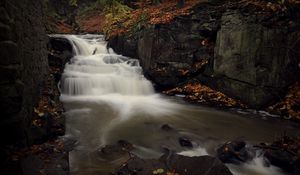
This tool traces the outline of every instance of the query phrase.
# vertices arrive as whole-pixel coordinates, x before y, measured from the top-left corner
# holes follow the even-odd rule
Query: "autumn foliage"
[[[287,119],[291,119],[293,120],[300,121],[300,86],[299,82],[295,82],[291,87],[289,87],[287,95],[286,95],[282,101],[268,108],[269,111],[274,112],[280,113],[281,116]]]
[[[180,16],[189,15],[192,7],[201,2],[202,1],[196,0],[186,0],[184,7],[180,8],[177,7],[177,1],[171,0],[165,0],[162,4],[156,5],[151,4],[150,1],[143,1],[136,4],[140,7],[135,10],[128,10],[125,14],[124,12],[120,15],[116,14],[113,18],[109,12],[106,19],[104,32],[105,32],[108,38],[114,36],[119,35],[126,32],[134,31],[137,27],[139,28],[145,25],[149,24],[153,25],[158,24],[167,24],[172,22],[176,17]]]
[[[95,10],[88,11],[82,15],[77,17],[77,21],[79,26],[80,26],[80,30],[85,32],[88,33],[101,33],[103,29],[104,25],[104,22],[105,16],[100,10],[96,9],[93,9]]]
[[[47,16],[47,21],[46,30],[47,28],[48,32],[57,33],[66,34],[75,32],[74,31],[74,30],[72,26],[64,22],[63,20],[57,19],[51,16]]]
[[[166,91],[162,92],[168,95],[182,94],[186,95],[185,98],[187,100],[193,102],[204,104],[212,105],[220,107],[246,107],[246,106],[237,100],[234,99],[229,97],[224,94],[209,87],[201,84],[199,83],[189,83],[181,87],[177,87],[173,89]]]
[[[279,0],[275,1],[261,0],[242,0],[238,3],[243,4],[243,6],[247,6],[251,5],[258,9],[262,11],[276,12],[280,12],[287,11],[290,7],[298,5],[300,5],[300,1],[298,0]]]
[[[113,18],[111,12],[107,11],[107,16],[104,31],[108,38],[114,36],[119,35],[126,32],[134,31],[138,27],[149,24],[153,25],[158,24],[167,24],[172,22],[176,17],[181,16],[189,15],[193,7],[198,4],[208,2],[207,0],[186,0],[184,5],[182,8],[178,8],[177,1],[175,0],[163,0],[163,2],[157,5],[153,4],[151,0],[138,1],[135,5],[140,7],[134,10],[130,9],[125,13],[116,14]],[[265,12],[274,15],[284,13],[290,13],[292,9],[296,10],[300,10],[300,8],[294,8],[300,5],[300,0],[232,0],[231,3],[235,4],[239,7],[253,7],[257,13]]]

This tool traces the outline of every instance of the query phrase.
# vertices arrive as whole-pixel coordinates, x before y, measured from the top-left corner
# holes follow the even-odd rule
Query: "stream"
[[[214,155],[216,148],[225,141],[237,139],[242,139],[250,143],[258,143],[271,141],[285,133],[292,135],[300,134],[300,130],[287,122],[265,119],[260,116],[249,114],[240,114],[236,112],[222,111],[212,108],[188,104],[179,98],[166,96],[156,93],[150,81],[143,76],[138,60],[115,54],[111,49],[107,50],[104,35],[61,35],[69,40],[72,44],[75,55],[66,66],[61,81],[62,100],[66,109],[67,125],[66,137],[72,138],[77,141],[74,150],[69,153],[71,175],[96,175],[108,174],[125,162],[128,157],[102,157],[97,153],[100,147],[116,144],[120,140],[126,140],[134,145],[133,153],[143,158],[159,158],[163,153],[163,148],[167,148],[183,155],[189,156]],[[252,174],[267,175],[278,175],[283,174],[278,168],[271,166],[264,166],[262,157],[257,157],[253,161],[240,165],[227,165],[235,175],[248,175]],[[191,139],[194,148],[190,149],[181,146],[178,141],[181,136]],[[166,123],[174,129],[166,131],[160,127]]]

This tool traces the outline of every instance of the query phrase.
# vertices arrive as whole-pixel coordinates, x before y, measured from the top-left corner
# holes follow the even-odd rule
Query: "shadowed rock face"
[[[300,31],[288,31],[288,29],[283,27],[279,28],[267,28],[260,24],[249,22],[251,17],[242,16],[239,12],[235,11],[223,14],[221,28],[218,33],[215,50],[214,62],[213,65],[214,77],[222,77],[223,83],[218,84],[218,88],[229,94],[242,100],[254,106],[262,106],[279,96],[282,91],[294,81],[297,76],[296,74],[297,66],[299,59],[290,52],[290,48],[295,49],[295,43],[299,44],[298,39],[300,35]]]
[[[0,119],[1,137],[2,143],[16,143],[18,140],[18,144],[25,145],[31,142],[31,138],[28,134],[29,123],[33,112],[33,106],[37,103],[41,88],[44,83],[48,69],[46,43],[48,39],[44,29],[43,20],[42,5],[40,1],[26,0],[22,1],[16,0],[1,0],[0,5],[0,10],[1,14],[0,21],[0,70],[1,74],[0,85],[0,109],[2,114]]]
[[[296,51],[300,44],[299,38],[300,32],[296,29],[300,25],[298,20],[287,14],[284,18],[280,18],[276,15],[260,13],[256,16],[257,9],[242,7],[236,5],[225,7],[229,4],[222,6],[206,4],[205,3],[194,7],[192,15],[178,18],[170,24],[150,26],[144,28],[130,36],[126,35],[118,36],[110,40],[109,46],[114,48],[116,52],[139,58],[142,66],[147,77],[151,79],[159,88],[167,88],[177,86],[185,82],[195,79],[245,103],[254,108],[261,108],[279,99],[289,85],[299,77],[299,52]],[[207,64],[204,66],[199,66],[206,60]],[[288,27],[285,26],[292,24],[292,26]]]

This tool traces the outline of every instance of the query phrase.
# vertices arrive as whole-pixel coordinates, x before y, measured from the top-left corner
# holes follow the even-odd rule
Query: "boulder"
[[[179,174],[186,174],[199,175],[203,174],[210,175],[233,175],[230,171],[221,161],[216,158],[209,156],[191,157],[187,157],[179,155],[173,154],[166,154],[158,159],[142,159],[137,157],[133,157],[123,166],[113,174],[118,175],[126,175],[130,174],[141,175],[147,175],[152,174],[159,171],[162,175],[168,172],[175,172]]]
[[[210,156],[189,157],[173,154],[175,155],[164,155],[161,159],[166,161],[167,166],[171,169],[169,170],[174,170],[179,174],[188,174],[199,175],[203,174],[208,175],[230,175],[232,174],[228,168],[218,159],[214,157]]]
[[[48,49],[53,50],[57,52],[61,52],[68,51],[72,53],[73,49],[71,44],[68,39],[61,37],[60,37],[57,35],[51,35],[49,39],[48,45]]]
[[[48,60],[49,66],[54,67],[63,68],[66,62],[68,62],[73,56],[73,48],[71,44],[68,39],[61,37],[55,36],[51,36],[48,43],[48,51],[49,49],[48,56]]]
[[[253,159],[254,155],[250,150],[246,148],[246,142],[237,140],[235,141],[227,142],[217,149],[217,156],[222,162],[227,163],[239,164],[243,162],[249,161],[249,160]]]
[[[58,72],[53,73],[55,80],[55,82],[59,82],[60,81],[62,72],[66,63],[70,61],[70,59],[74,56],[73,49],[73,48],[69,40],[63,37],[56,35],[51,35],[49,39],[48,46],[47,44],[48,50],[48,63],[50,67],[55,68],[59,70]]]
[[[289,172],[293,171],[294,167],[297,164],[294,164],[294,156],[289,152],[283,149],[271,150],[270,148],[269,151],[268,149],[264,155],[270,162],[271,164],[281,168],[282,169],[288,172]],[[297,171],[297,169],[294,170]]]

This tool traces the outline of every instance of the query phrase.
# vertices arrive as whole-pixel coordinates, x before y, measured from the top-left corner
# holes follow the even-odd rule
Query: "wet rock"
[[[276,140],[270,144],[262,143],[258,145],[255,146],[263,150],[264,150],[264,156],[272,165],[277,166],[288,172],[292,174],[294,172],[299,172],[299,163],[300,158],[299,153],[300,147],[299,142],[300,144],[300,138],[298,137],[290,137],[286,135]]]
[[[264,155],[270,162],[271,164],[281,168],[282,169],[289,172],[293,171],[294,165],[294,156],[290,153],[288,151],[281,149],[283,150],[279,149],[281,150],[267,150],[265,154]]]
[[[161,127],[162,130],[167,131],[173,130],[173,126],[172,128],[169,124],[163,124]]]
[[[50,72],[53,74],[56,84],[57,83],[59,82],[61,78],[62,72],[66,63],[69,62],[74,55],[73,54],[73,49],[68,39],[61,37],[57,35],[53,35],[51,36],[50,36],[48,44],[48,62],[49,66],[55,71]]]
[[[246,148],[246,142],[237,140],[237,141],[228,142],[224,144],[219,148],[217,150],[217,156],[222,162],[227,163],[239,164],[239,163],[248,161],[252,159],[254,155],[250,150]]]
[[[60,37],[59,37],[54,35],[50,37],[48,44],[48,48],[52,48],[53,50],[61,52],[65,51],[69,51],[72,52],[73,48],[72,50],[72,45],[70,43],[68,39]]]
[[[193,144],[192,144],[191,140],[185,137],[180,137],[178,141],[179,141],[179,143],[182,147],[186,147],[193,148]]]
[[[66,63],[73,57],[73,49],[68,39],[62,37],[56,36],[51,36],[48,43],[48,48],[49,52],[48,57],[49,66],[60,68],[63,68]]]
[[[162,158],[165,158],[167,163],[168,167],[172,167],[170,169],[174,170],[180,174],[195,174],[216,175],[230,175],[232,174],[228,168],[218,159],[214,157],[208,156],[193,157],[189,157],[173,154],[175,155],[167,156],[166,155]]]
[[[125,165],[115,172],[111,174],[118,175],[146,175],[153,174],[153,171],[157,169],[165,169],[166,165],[162,162],[157,160],[149,159],[145,160],[135,156],[136,157],[131,158]]]
[[[164,174],[168,172],[175,172],[179,174],[195,174],[199,175],[203,174],[210,175],[233,175],[230,171],[221,161],[216,158],[209,156],[191,157],[187,157],[179,155],[173,154],[165,154],[157,160],[155,159],[147,159],[145,160],[137,157],[133,157],[123,166],[120,169],[113,173],[115,175],[126,175],[130,174],[141,175],[146,175],[153,174],[154,171],[159,170]]]
[[[119,140],[117,144],[121,147],[123,148],[121,149],[125,149],[129,151],[133,149],[133,145],[129,142],[125,140]]]
[[[119,140],[117,144],[113,145],[107,145],[98,149],[97,152],[100,157],[105,159],[112,160],[116,159],[116,158],[125,156],[129,156],[129,151],[133,149],[133,145],[126,141],[122,140]]]
[[[162,146],[161,149],[164,154],[174,153],[176,152],[172,150],[166,146]]]
[[[63,152],[61,153],[52,153],[51,156],[45,154],[39,155],[32,154],[20,160],[21,164],[22,172],[22,174],[27,175],[36,175],[40,174],[55,175],[68,175],[69,173],[69,169],[68,154],[67,152]]]
[[[138,58],[137,51],[137,42],[136,38],[129,38],[129,36],[125,35],[121,35],[123,36],[115,36],[108,41],[107,47],[110,48],[110,47],[113,48],[116,53],[133,58]]]
[[[76,145],[78,141],[73,138],[66,138],[63,143],[64,143],[64,148],[66,152],[69,152],[73,150]]]

